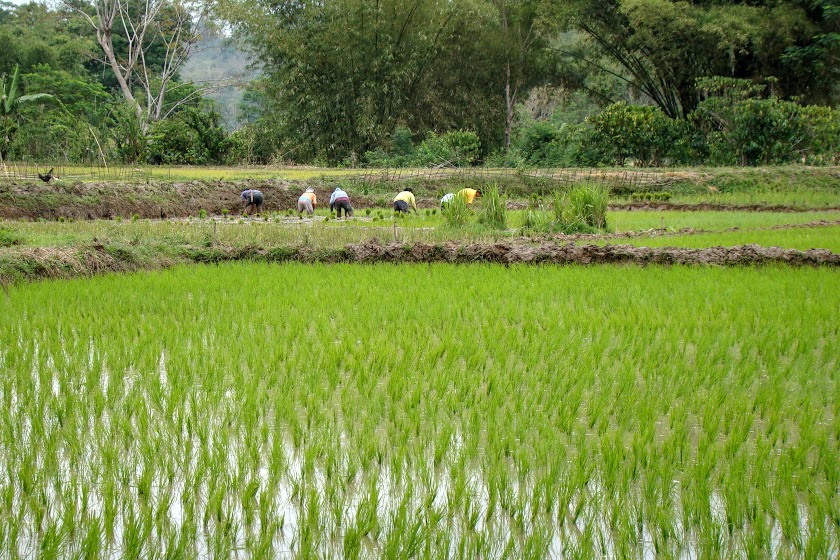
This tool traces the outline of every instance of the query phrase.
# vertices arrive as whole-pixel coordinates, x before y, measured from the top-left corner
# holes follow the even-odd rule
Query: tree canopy
[[[831,109],[840,98],[840,0],[351,0],[222,0],[191,4],[184,0],[65,0],[57,5],[0,3],[0,74],[10,78],[18,68],[17,95],[49,94],[62,103],[62,110],[30,103],[5,116],[4,156],[19,159],[94,159],[178,163],[264,162],[280,160],[353,165],[432,162],[433,154],[453,156],[438,163],[493,161],[513,165],[520,149],[535,150],[525,157],[572,163],[633,159],[628,150],[649,163],[673,160],[676,147],[685,161],[716,157],[712,148],[686,149],[712,133],[708,117],[721,93],[708,80],[734,80],[751,85],[752,101],[727,104],[729,134],[742,133],[740,111],[768,111],[834,123]],[[181,78],[181,67],[191,52],[210,42],[227,45],[225,58],[204,57],[189,73],[193,80],[218,79],[220,65],[236,65],[227,75],[253,75],[240,108],[225,108],[222,114],[242,116],[234,132],[223,130],[219,108],[205,97],[205,89]],[[592,142],[609,143],[609,135],[636,122],[645,123],[610,151]],[[745,162],[795,157],[794,151],[776,150],[773,156],[740,157]],[[464,138],[469,138],[469,159],[457,156]],[[235,55],[240,44],[251,58]],[[787,137],[785,130],[764,137]],[[813,129],[830,131],[833,124]]]

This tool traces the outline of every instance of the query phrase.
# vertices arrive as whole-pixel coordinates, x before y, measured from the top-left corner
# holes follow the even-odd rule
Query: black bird
[[[54,178],[53,171],[54,168],[51,168],[44,176],[40,173],[38,173],[39,180],[40,179],[45,182],[48,182]]]

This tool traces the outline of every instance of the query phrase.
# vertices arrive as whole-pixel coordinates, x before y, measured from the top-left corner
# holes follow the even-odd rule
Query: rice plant
[[[501,196],[497,185],[484,186],[482,191],[481,206],[478,217],[478,222],[492,228],[502,230],[507,229],[507,211],[506,207],[507,199]]]
[[[273,265],[240,263],[9,287],[0,326],[0,556],[5,557],[349,557],[353,558],[742,557],[836,558],[838,553],[837,492],[840,475],[840,388],[836,378],[840,341],[840,280],[833,269],[743,268],[577,267]]]
[[[554,198],[554,210],[556,227],[565,233],[589,232],[606,229],[607,225],[606,218],[607,207],[609,198],[608,190],[605,186],[581,184],[573,187],[565,192],[558,191]]]
[[[446,226],[450,228],[462,228],[468,223],[470,214],[470,209],[464,197],[460,196],[455,196],[444,205],[442,209],[442,215]]]

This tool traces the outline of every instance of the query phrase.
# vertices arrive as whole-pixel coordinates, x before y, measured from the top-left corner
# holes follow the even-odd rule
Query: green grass
[[[748,244],[756,244],[767,247],[773,246],[804,251],[810,249],[828,249],[835,253],[840,253],[840,226],[782,230],[764,230],[710,233],[693,235],[631,238],[632,239],[614,239],[607,241],[598,241],[598,244],[610,243],[615,244],[629,244],[641,247],[659,247],[670,246],[690,248],[703,248],[721,246],[732,246]]]
[[[442,241],[450,239],[489,240],[515,235],[525,219],[525,211],[507,211],[509,232],[497,231],[477,223],[475,211],[469,228],[445,228],[441,211],[433,215],[425,213],[395,218],[391,209],[372,209],[368,216],[364,210],[357,210],[356,216],[363,219],[319,221],[298,220],[280,212],[267,219],[247,220],[241,224],[237,216],[226,220],[216,216],[215,241],[232,245],[255,244],[276,245],[305,243],[334,247],[375,238],[385,241],[394,238],[394,222],[397,223],[398,239],[406,241]],[[80,243],[91,243],[93,239],[136,244],[200,244],[214,239],[212,219],[187,221],[160,221],[140,220],[136,222],[107,220],[66,222],[0,222],[7,236],[14,237],[16,243],[25,246],[70,246]],[[833,221],[840,220],[840,212],[796,213],[732,212],[608,212],[607,221],[619,231],[639,231],[663,227],[677,229],[688,227],[715,231],[736,227],[745,229],[804,223],[822,220]],[[797,235],[790,231],[779,231],[776,235],[780,237]],[[316,214],[322,218],[330,214],[326,209],[319,209]]]
[[[100,557],[419,557],[423,558],[668,557],[742,557],[833,558],[838,550],[840,395],[836,366],[840,350],[840,275],[830,269],[649,267],[329,266],[236,264],[10,287],[0,329],[0,533],[5,556]]]
[[[637,231],[649,229],[664,228],[680,229],[685,228],[712,230],[720,230],[734,227],[745,228],[758,228],[789,224],[800,224],[823,220],[828,221],[840,221],[840,212],[810,212],[804,213],[707,211],[617,211],[608,213],[608,222],[618,231]]]
[[[827,207],[836,208],[840,205],[840,189],[832,191],[816,191],[805,188],[792,187],[784,190],[763,190],[709,193],[705,192],[690,194],[677,194],[670,199],[670,203],[707,204],[735,205],[744,206],[787,206],[818,209]]]

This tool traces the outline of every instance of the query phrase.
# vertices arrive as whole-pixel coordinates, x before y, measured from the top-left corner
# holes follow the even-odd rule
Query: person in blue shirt
[[[353,217],[353,211],[348,194],[344,190],[337,186],[330,198],[329,205],[330,210],[336,210],[336,218],[341,218],[342,210],[344,210],[345,217]]]
[[[253,189],[246,189],[241,192],[241,199],[245,204],[244,210],[245,214],[251,216],[256,210],[256,213],[260,213],[264,202],[264,197],[261,191]]]

